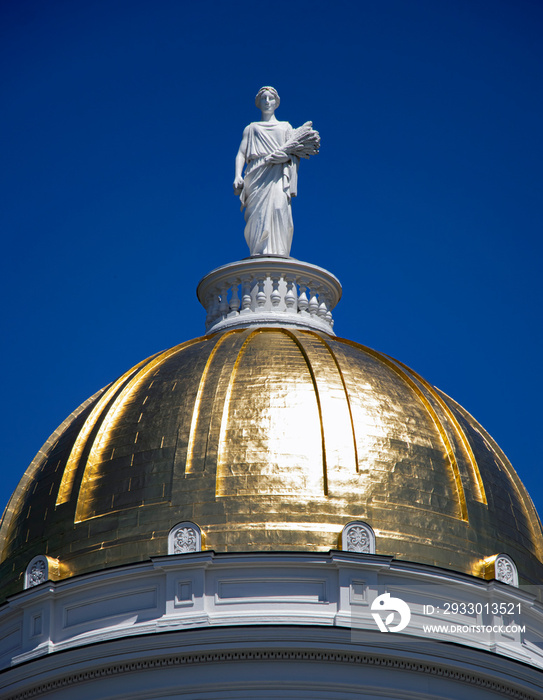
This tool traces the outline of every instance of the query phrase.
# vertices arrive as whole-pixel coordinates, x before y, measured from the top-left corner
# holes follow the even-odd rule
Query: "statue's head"
[[[275,99],[275,103],[274,108],[275,109],[279,106],[280,102],[280,98],[277,91],[274,87],[270,86],[263,86],[258,92],[255,99],[255,104],[257,108],[262,109],[261,104],[261,98],[265,93],[269,93]]]

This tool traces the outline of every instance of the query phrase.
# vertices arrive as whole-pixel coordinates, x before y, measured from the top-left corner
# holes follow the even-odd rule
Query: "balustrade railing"
[[[288,258],[251,258],[224,266],[208,274],[198,285],[198,297],[206,310],[206,332],[211,332],[236,325],[269,324],[290,325],[316,328],[333,334],[333,318],[332,311],[342,295],[339,280],[322,268]]]

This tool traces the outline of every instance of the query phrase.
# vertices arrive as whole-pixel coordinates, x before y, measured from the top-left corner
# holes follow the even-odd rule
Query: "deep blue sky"
[[[77,405],[141,359],[204,332],[204,314],[195,297],[196,282],[213,267],[247,256],[240,208],[232,193],[234,159],[244,125],[258,118],[253,99],[260,85],[273,84],[282,96],[278,117],[298,125],[311,118],[322,137],[321,154],[301,166],[292,256],[327,267],[342,280],[345,295],[335,314],[337,333],[397,357],[465,406],[505,450],[543,514],[543,487],[541,458],[542,410],[541,256],[543,169],[543,6],[539,0],[343,0],[288,3],[162,0],[0,1],[1,196],[3,334],[2,469],[0,500],[3,505],[42,443]]]

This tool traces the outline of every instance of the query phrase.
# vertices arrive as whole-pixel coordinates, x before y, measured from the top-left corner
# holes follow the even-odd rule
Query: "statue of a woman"
[[[249,124],[244,130],[241,144],[235,162],[234,192],[240,195],[241,209],[245,208],[245,236],[251,255],[276,255],[289,257],[293,232],[291,200],[297,193],[297,173],[300,157],[307,158],[318,151],[320,140],[318,132],[314,131],[310,122],[295,130],[286,122],[276,120],[275,112],[281,100],[274,87],[266,86],[259,90],[255,102],[262,115],[261,121]],[[244,177],[243,168],[246,163]]]

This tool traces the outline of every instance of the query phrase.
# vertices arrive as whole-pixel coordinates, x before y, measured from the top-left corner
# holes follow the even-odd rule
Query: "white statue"
[[[276,255],[289,257],[293,232],[291,200],[297,194],[297,174],[300,157],[306,158],[319,152],[320,140],[319,133],[312,129],[312,122],[307,122],[296,130],[287,122],[281,122],[276,119],[275,112],[281,101],[277,92],[272,86],[265,86],[259,90],[254,103],[262,112],[262,121],[250,123],[244,130],[241,144],[235,162],[234,193],[240,195],[241,209],[245,208],[245,236],[251,255]],[[244,175],[242,170],[247,163]]]

